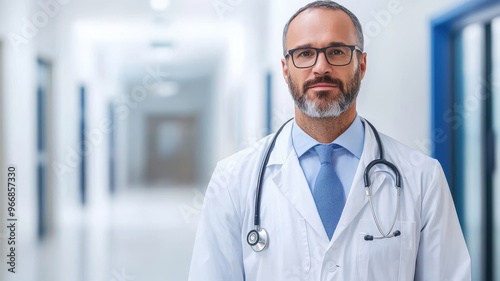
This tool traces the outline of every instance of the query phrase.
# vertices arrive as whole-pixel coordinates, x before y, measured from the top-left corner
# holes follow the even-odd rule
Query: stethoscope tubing
[[[286,124],[287,124],[295,118],[291,118],[285,122],[279,129],[275,134],[273,138],[264,155],[265,155],[261,165],[258,177],[254,210],[254,230],[258,230],[260,226],[260,212],[262,183],[264,178],[266,167],[269,160],[270,155],[275,145],[277,139],[279,135],[284,128]]]
[[[384,154],[384,149],[377,130],[370,122],[365,119],[365,121],[370,127],[375,136],[379,152],[379,158],[372,161],[365,168],[363,176],[366,193],[369,201],[371,211],[376,225],[379,231],[382,236],[365,235],[364,239],[367,241],[373,241],[373,239],[379,239],[396,237],[402,234],[398,229],[392,233],[391,232],[395,225],[400,209],[401,177],[400,172],[394,164],[386,160]],[[384,165],[390,168],[395,173],[395,184],[397,191],[397,205],[396,210],[390,230],[388,232],[384,232],[380,224],[373,205],[371,190],[371,182],[369,176],[370,170],[377,165]],[[275,134],[270,144],[266,150],[261,165],[258,177],[255,197],[254,216],[254,229],[249,232],[247,236],[247,241],[254,251],[259,252],[267,248],[269,241],[269,236],[266,230],[260,227],[260,211],[262,187],[262,183],[264,179],[266,168],[272,151],[279,135],[284,128],[293,118],[291,118],[282,125]]]
[[[396,181],[395,185],[400,188],[401,186],[401,177],[399,171],[395,165],[385,159],[384,150],[384,148],[380,139],[380,137],[377,130],[376,129],[369,121],[365,119],[364,121],[371,127],[373,133],[374,133],[379,151],[379,158],[372,161],[368,164],[364,171],[364,183],[365,187],[371,186],[371,182],[369,178],[369,172],[373,166],[380,164],[385,165],[391,168],[391,170],[395,173]]]

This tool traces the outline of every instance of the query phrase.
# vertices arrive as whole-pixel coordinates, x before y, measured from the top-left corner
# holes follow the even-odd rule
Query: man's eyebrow
[[[340,46],[344,46],[349,45],[344,42],[333,41],[329,43],[324,47]],[[291,49],[308,48],[316,48],[312,46],[312,44],[308,43],[310,44],[307,44],[299,45]]]
[[[343,46],[350,45],[344,42],[331,42],[327,45],[330,47],[331,46]]]

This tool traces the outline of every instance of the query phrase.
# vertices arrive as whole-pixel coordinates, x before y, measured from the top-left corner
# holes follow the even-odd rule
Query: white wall
[[[49,230],[60,221],[60,216],[71,216],[72,208],[78,207],[77,194],[77,171],[78,165],[70,166],[68,172],[60,177],[53,167],[54,162],[64,163],[64,159],[69,157],[68,149],[76,150],[78,105],[78,91],[74,71],[74,56],[70,51],[73,45],[70,27],[60,23],[64,19],[68,4],[61,4],[49,8],[50,12],[39,5],[37,1],[0,1],[0,37],[4,42],[4,60],[1,67],[5,70],[0,80],[4,82],[1,109],[2,114],[1,121],[3,126],[1,142],[5,152],[1,160],[3,168],[6,164],[15,164],[18,169],[18,208],[19,226],[16,238],[22,242],[17,249],[18,264],[23,266],[16,275],[6,274],[3,265],[0,274],[0,280],[37,280],[36,271],[39,258],[34,250],[39,246],[36,236],[37,210],[37,191],[36,186],[38,157],[36,151],[36,112],[36,58],[41,57],[51,62],[53,66],[53,91],[47,98],[46,140],[49,153],[43,158],[47,165],[47,206],[49,225]],[[22,43],[18,45],[12,43],[11,39],[13,33],[24,38]],[[61,208],[63,202],[67,203],[68,208]],[[34,23],[35,29],[31,26],[25,22]],[[59,3],[66,3],[69,1],[60,0]],[[60,256],[65,261],[67,256]],[[2,205],[2,211],[6,208]]]
[[[71,2],[62,8],[59,17],[61,23],[56,33],[57,52],[54,56],[54,102],[55,122],[54,145],[57,149],[54,154],[54,159],[50,167],[50,172],[54,174],[56,179],[55,186],[57,190],[56,207],[59,211],[56,218],[59,225],[63,221],[78,221],[80,208],[79,194],[79,169],[81,161],[81,156],[79,152],[79,117],[80,113],[79,98],[79,87],[84,81],[80,73],[81,61],[87,58],[90,51],[84,52],[86,46],[80,45],[74,32],[74,27],[71,20],[72,16],[70,12],[75,2]]]
[[[35,214],[36,200],[35,182],[36,178],[36,159],[35,92],[35,52],[32,39],[16,52],[8,39],[9,32],[21,33],[22,17],[31,18],[32,12],[32,6],[22,1],[3,1],[0,10],[0,38],[4,41],[3,60],[2,68],[5,70],[2,77],[3,87],[2,107],[0,110],[2,114],[1,120],[3,129],[1,142],[4,150],[2,161],[2,175],[6,170],[6,165],[12,164],[17,166],[17,202],[16,215],[18,219],[16,233],[17,247],[16,245],[17,264],[29,264],[32,257],[23,253],[23,246],[19,245],[20,240],[27,248],[35,242],[36,218]],[[0,279],[13,280],[12,275],[6,271],[5,263],[1,266]],[[4,216],[2,216],[2,228],[1,235],[8,235],[7,231],[4,225]],[[3,214],[6,205],[1,204]],[[1,197],[3,202],[6,194],[2,194]],[[2,240],[2,245],[6,243]]]
[[[265,107],[263,108],[265,88],[265,71],[258,59],[261,55],[259,51],[259,42],[254,40],[260,30],[255,30],[253,24],[248,23],[244,24],[240,22],[245,20],[241,18],[239,22],[224,22],[225,29],[226,43],[220,63],[215,71],[215,83],[214,87],[215,97],[214,113],[216,117],[216,127],[213,133],[217,136],[215,143],[215,159],[219,160],[230,155],[243,148],[252,144],[263,136]],[[234,17],[239,16],[235,13]]]

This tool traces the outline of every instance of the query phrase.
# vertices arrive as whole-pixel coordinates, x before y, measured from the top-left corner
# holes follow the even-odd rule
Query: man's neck
[[[331,143],[338,137],[347,130],[354,120],[356,116],[356,107],[353,103],[350,108],[346,111],[340,115],[336,117],[318,118],[314,118],[306,115],[302,112],[295,106],[295,117],[297,125],[306,133],[310,136],[316,140],[321,143]]]

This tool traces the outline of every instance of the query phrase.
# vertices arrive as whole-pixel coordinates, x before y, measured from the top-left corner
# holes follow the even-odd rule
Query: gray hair
[[[351,19],[353,23],[356,30],[357,36],[358,46],[363,52],[364,48],[364,39],[361,25],[357,17],[349,10],[343,6],[333,1],[327,1],[321,0],[319,1],[312,2],[301,8],[289,19],[284,28],[283,33],[283,55],[286,56],[286,38],[289,26],[292,21],[301,13],[306,10],[311,9],[320,8],[318,9],[336,10],[340,10],[346,13]]]

